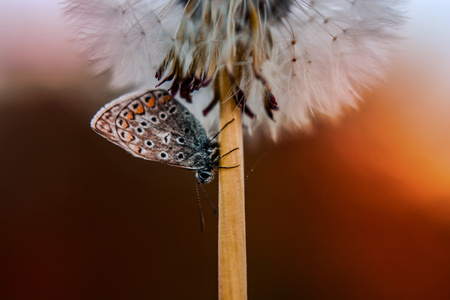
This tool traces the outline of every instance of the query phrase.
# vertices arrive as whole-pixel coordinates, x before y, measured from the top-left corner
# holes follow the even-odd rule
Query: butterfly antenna
[[[202,184],[200,183],[202,182],[198,182],[198,186],[199,184],[204,194],[208,200],[212,208],[213,212],[216,217],[218,217],[218,211],[216,207],[204,189]]]
[[[204,221],[201,205],[199,195],[198,188],[198,184],[197,182],[196,187],[197,202],[198,206],[200,215],[200,219],[201,231],[204,232]],[[203,190],[203,187],[202,188]]]
[[[236,119],[233,118],[232,120],[228,122],[209,140],[211,141],[215,139],[225,128],[226,127]]]

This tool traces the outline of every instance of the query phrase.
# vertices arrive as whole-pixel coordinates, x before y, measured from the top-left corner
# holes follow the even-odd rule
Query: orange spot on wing
[[[164,95],[161,100],[162,105],[163,104],[167,101],[171,100],[171,96],[169,95]]]
[[[129,112],[125,115],[126,119],[130,120],[134,119],[134,114],[131,112]]]
[[[135,113],[140,114],[142,114],[144,111],[143,107],[141,104],[136,108]]]
[[[133,140],[134,140],[134,136],[130,133],[129,132],[125,132],[125,140],[127,140],[129,142]]]
[[[121,119],[118,119],[116,123],[118,127],[125,129],[128,127],[129,127],[129,125],[125,120]]]
[[[140,153],[141,153],[141,148],[135,145],[133,147],[135,152]]]
[[[147,106],[150,107],[154,107],[155,105],[155,99],[154,98],[150,98],[148,101]]]

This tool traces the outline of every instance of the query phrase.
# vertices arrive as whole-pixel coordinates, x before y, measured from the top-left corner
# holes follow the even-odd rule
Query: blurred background
[[[108,76],[91,77],[86,61],[78,55],[65,27],[57,4],[50,0],[2,0],[0,7],[0,299],[217,299],[217,222],[202,195],[207,231],[200,232],[193,173],[172,167],[137,159],[95,134],[89,127],[90,119],[101,106],[122,93],[107,89]],[[410,19],[385,82],[366,94],[358,110],[347,110],[338,122],[317,121],[314,132],[285,136],[277,143],[246,140],[246,189],[249,299],[450,299],[450,39],[449,2],[436,0],[412,0]],[[217,182],[205,187],[211,198],[217,202]]]

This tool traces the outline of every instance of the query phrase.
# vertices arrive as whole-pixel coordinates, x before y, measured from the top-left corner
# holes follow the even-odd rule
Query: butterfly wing
[[[115,125],[115,120],[116,116],[127,103],[129,99],[128,99],[127,95],[125,95],[107,104],[98,111],[91,121],[90,125],[93,130],[100,135],[109,141],[121,147],[123,147],[117,133]]]
[[[157,161],[172,165],[190,169],[196,169],[201,168],[204,145],[208,140],[206,133],[197,119],[180,103],[164,90],[151,90],[144,92],[134,93],[123,96],[105,105],[94,117],[91,122],[91,127],[100,135],[138,157],[153,161]]]

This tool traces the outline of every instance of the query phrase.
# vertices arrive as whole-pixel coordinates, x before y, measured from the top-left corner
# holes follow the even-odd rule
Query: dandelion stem
[[[217,83],[218,92],[220,93],[220,125],[221,127],[234,118],[236,120],[229,124],[225,130],[219,135],[221,149],[225,154],[229,149],[240,148],[229,155],[225,156],[220,162],[221,167],[239,166],[238,167],[229,169],[219,169],[219,219],[218,248],[219,272],[218,277],[219,289],[219,300],[225,300],[236,299],[243,300],[247,299],[247,276],[246,253],[245,213],[244,180],[243,139],[242,133],[241,110],[236,105],[231,93],[231,83],[228,74],[224,71],[218,74]]]

